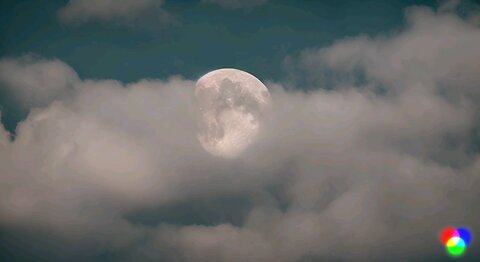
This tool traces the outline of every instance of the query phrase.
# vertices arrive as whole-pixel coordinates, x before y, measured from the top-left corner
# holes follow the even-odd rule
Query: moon
[[[258,79],[254,76],[244,71],[231,68],[224,68],[209,72],[200,78],[197,82],[195,88],[195,96],[198,107],[198,130],[197,137],[203,148],[209,153],[217,157],[230,158],[235,158],[245,150],[248,146],[254,142],[258,135],[261,125],[261,121],[266,109],[271,103],[270,93],[265,85]]]

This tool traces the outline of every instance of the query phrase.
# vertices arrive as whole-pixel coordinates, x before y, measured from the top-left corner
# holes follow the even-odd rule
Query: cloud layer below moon
[[[474,19],[460,18],[454,13],[415,7],[406,11],[407,26],[401,31],[372,38],[361,36],[342,40],[328,47],[310,50],[288,60],[308,78],[312,90],[308,92],[292,91],[283,83],[267,83],[272,95],[272,113],[255,143],[237,159],[226,161],[211,156],[202,149],[196,138],[194,95],[194,81],[176,77],[165,80],[147,80],[126,84],[113,80],[80,79],[72,68],[60,61],[28,57],[1,59],[0,64],[0,83],[31,111],[27,118],[18,125],[14,141],[0,125],[0,241],[2,262],[14,258],[24,261],[46,258],[50,260],[179,261],[270,261],[350,260],[355,261],[396,260],[430,260],[446,256],[437,238],[442,226],[464,224],[474,229],[480,228],[479,190],[475,186],[480,184],[480,159],[478,153],[479,108],[480,30]],[[480,256],[478,250],[472,248],[467,251],[472,258]]]

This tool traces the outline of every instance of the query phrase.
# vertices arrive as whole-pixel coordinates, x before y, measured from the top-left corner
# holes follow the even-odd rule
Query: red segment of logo
[[[445,245],[446,245],[450,238],[454,237],[457,233],[455,228],[448,227],[450,228],[446,228],[442,231],[441,238],[441,242]]]

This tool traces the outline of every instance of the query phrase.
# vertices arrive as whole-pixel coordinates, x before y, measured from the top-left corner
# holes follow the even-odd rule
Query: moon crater
[[[247,148],[257,137],[259,130],[262,116],[266,108],[270,103],[270,95],[267,88],[262,82],[252,75],[246,72],[235,69],[219,69],[206,74],[197,81],[195,89],[195,95],[199,109],[198,124],[199,129],[197,137],[203,148],[208,152],[216,156],[228,158],[233,158],[237,156]]]

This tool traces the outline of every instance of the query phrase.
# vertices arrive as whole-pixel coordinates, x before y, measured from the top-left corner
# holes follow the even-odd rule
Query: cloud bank
[[[309,261],[332,260],[361,261],[393,261],[442,259],[446,256],[438,240],[438,232],[446,225],[465,225],[475,229],[480,227],[479,190],[474,186],[480,184],[480,160],[478,152],[472,145],[478,142],[478,91],[480,28],[468,19],[458,17],[455,13],[415,7],[406,11],[407,25],[400,31],[376,37],[360,36],[342,40],[327,47],[308,50],[294,60],[299,70],[304,71],[312,87],[310,92],[290,91],[280,83],[267,83],[272,95],[273,106],[257,142],[236,160],[218,159],[205,152],[196,139],[195,115],[196,109],[193,98],[194,81],[176,77],[165,80],[148,79],[128,84],[112,80],[79,79],[74,70],[62,61],[28,57],[2,59],[0,63],[0,81],[26,105],[33,107],[26,119],[18,125],[14,141],[0,125],[0,228],[4,232],[0,237],[2,260],[14,259],[26,261],[44,258],[49,260],[178,261]],[[466,258],[477,259],[480,253],[471,247]]]
[[[22,107],[29,108],[39,106],[45,106],[57,99],[65,96],[80,80],[76,72],[69,66],[63,62],[56,59],[50,60],[28,55],[20,58],[5,58],[0,60],[0,88],[9,93],[12,98],[17,100]]]

